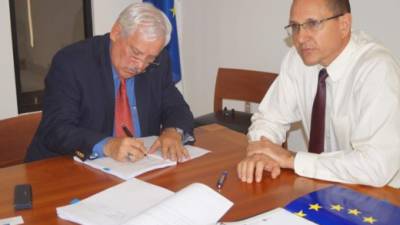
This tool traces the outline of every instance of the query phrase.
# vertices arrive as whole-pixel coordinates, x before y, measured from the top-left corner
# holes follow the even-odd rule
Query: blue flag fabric
[[[175,10],[174,4],[174,0],[142,0],[145,2],[149,2],[151,3],[156,7],[163,11],[170,21],[172,26],[171,39],[169,43],[166,47],[169,53],[171,63],[172,71],[172,80],[176,83],[180,81],[181,79],[180,57],[179,52],[179,47],[177,30]]]
[[[291,212],[306,219],[321,225],[366,225],[370,224],[379,225],[400,225],[400,208],[393,205],[385,201],[379,200],[348,189],[336,186],[332,186],[327,188],[316,191],[301,197],[288,204],[285,208]]]

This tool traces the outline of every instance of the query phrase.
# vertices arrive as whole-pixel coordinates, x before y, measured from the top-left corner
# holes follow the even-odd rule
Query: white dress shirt
[[[361,32],[353,32],[349,43],[337,58],[326,68],[330,77],[326,79],[325,148],[324,153],[318,154],[299,151],[295,157],[294,166],[295,172],[302,176],[338,182],[362,184],[374,186],[383,186],[387,184],[394,187],[400,187],[400,63],[382,46],[372,41],[368,36]],[[320,65],[306,66],[293,47],[284,58],[279,75],[260,104],[258,110],[253,116],[248,136],[251,141],[260,140],[260,136],[265,136],[273,142],[279,144],[283,143],[291,123],[301,121],[309,140],[312,106],[316,92]]]

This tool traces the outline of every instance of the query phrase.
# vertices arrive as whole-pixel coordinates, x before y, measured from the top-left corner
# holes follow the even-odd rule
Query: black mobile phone
[[[32,188],[30,184],[19,184],[15,186],[14,193],[14,208],[17,210],[28,209],[32,208]]]

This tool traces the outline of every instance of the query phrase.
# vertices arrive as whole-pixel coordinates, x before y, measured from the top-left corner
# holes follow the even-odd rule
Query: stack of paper
[[[233,203],[205,185],[197,183],[190,185],[178,192],[174,193],[165,189],[134,178],[74,204],[57,208],[57,213],[59,217],[76,223],[91,225],[152,225],[156,224],[173,225],[196,225],[215,224],[226,212],[233,204]]]
[[[144,173],[150,171],[161,168],[172,166],[177,164],[177,162],[163,159],[159,150],[153,154],[149,154],[141,160],[134,162],[120,162],[108,157],[99,158],[94,160],[87,160],[82,163],[84,163],[94,168],[98,169],[126,180]],[[190,155],[190,158],[184,160],[183,162],[199,157],[209,152],[210,151],[194,146],[186,145],[185,147],[188,151]],[[139,138],[138,139],[143,141],[146,149],[150,149],[151,146],[158,137],[156,136],[149,136],[151,137]],[[73,158],[77,161],[82,162],[80,159],[76,157]]]

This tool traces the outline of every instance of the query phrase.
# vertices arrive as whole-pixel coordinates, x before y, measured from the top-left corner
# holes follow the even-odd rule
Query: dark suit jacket
[[[87,158],[92,152],[93,146],[106,137],[112,136],[114,119],[114,86],[109,48],[110,50],[110,35],[106,34],[71,45],[59,51],[54,57],[48,74],[45,80],[45,87],[43,111],[43,116],[39,127],[27,152],[25,161],[32,161],[65,154],[76,154],[83,158]],[[159,66],[147,72],[135,76],[135,92],[142,136],[159,135],[162,127],[176,127],[193,135],[193,116],[187,104],[171,80],[169,59],[167,51],[163,50],[158,57]]]

